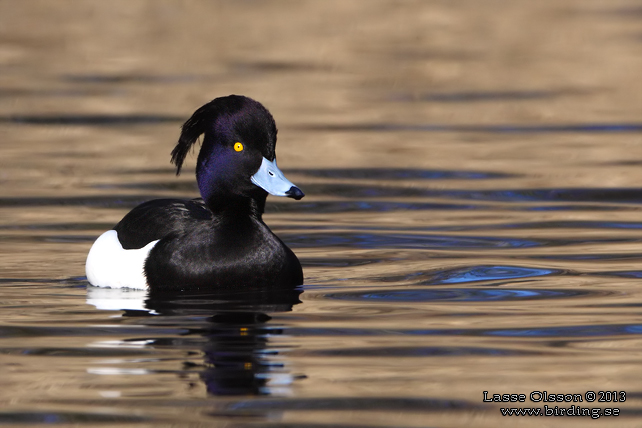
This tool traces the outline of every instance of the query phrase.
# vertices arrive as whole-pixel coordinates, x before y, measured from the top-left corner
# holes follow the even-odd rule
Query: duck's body
[[[133,209],[111,230],[101,235],[89,252],[86,267],[88,280],[93,286],[144,288],[161,291],[200,290],[239,287],[279,287],[303,284],[302,269],[296,256],[261,220],[267,193],[300,199],[304,194],[283,176],[276,166],[274,147],[276,140],[276,127],[270,113],[257,102],[245,97],[231,96],[216,99],[202,107],[184,124],[180,140],[172,154],[179,171],[189,149],[201,133],[205,135],[197,166],[197,180],[203,199],[186,200],[164,199],[146,202]]]

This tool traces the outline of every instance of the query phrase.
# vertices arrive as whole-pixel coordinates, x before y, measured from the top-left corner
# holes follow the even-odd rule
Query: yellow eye
[[[242,143],[238,142],[236,142],[234,146],[234,150],[238,152],[242,151],[243,149],[244,148]]]

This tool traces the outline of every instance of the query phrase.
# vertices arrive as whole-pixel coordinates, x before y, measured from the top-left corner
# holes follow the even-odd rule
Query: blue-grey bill
[[[269,193],[276,196],[284,196],[291,197],[298,200],[304,196],[303,192],[286,178],[280,169],[277,167],[276,160],[270,161],[264,157],[258,171],[251,177],[251,181],[256,185],[260,187]]]

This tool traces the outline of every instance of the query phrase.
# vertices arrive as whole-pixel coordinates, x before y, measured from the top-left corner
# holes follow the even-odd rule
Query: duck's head
[[[172,152],[172,161],[177,167],[177,174],[179,174],[185,157],[200,135],[204,134],[202,145],[197,161],[196,174],[200,193],[210,208],[232,203],[240,203],[244,200],[255,200],[261,213],[268,193],[278,196],[287,196],[298,200],[305,196],[303,192],[286,178],[276,165],[275,150],[277,130],[273,117],[263,105],[245,96],[230,95],[226,97],[217,98],[201,107],[184,123],[178,143]]]

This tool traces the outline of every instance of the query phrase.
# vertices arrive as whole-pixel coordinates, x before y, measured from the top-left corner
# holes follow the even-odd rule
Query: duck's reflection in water
[[[294,305],[300,303],[299,297],[302,291],[298,289],[228,290],[206,293],[177,294],[129,292],[88,287],[88,302],[100,309],[125,310],[123,317],[140,317],[139,324],[177,328],[182,332],[178,335],[164,338],[147,338],[144,343],[146,347],[179,349],[187,352],[180,375],[189,378],[189,374],[197,371],[209,394],[216,395],[249,395],[286,393],[295,376],[290,373],[282,362],[278,361],[279,350],[269,348],[270,337],[281,335],[283,331],[281,327],[270,323],[270,313],[291,311]],[[202,358],[193,358],[202,353]]]

